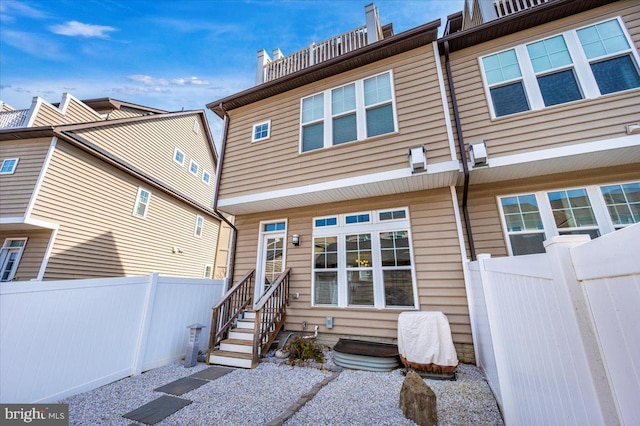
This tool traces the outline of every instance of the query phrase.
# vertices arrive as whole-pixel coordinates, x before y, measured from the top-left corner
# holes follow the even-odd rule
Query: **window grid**
[[[198,165],[194,160],[191,160],[189,169],[190,173],[196,176],[198,175],[199,166]]]
[[[17,271],[27,240],[27,238],[7,238],[4,242],[0,251],[0,281],[4,282],[13,280]]]
[[[133,215],[140,218],[145,218],[148,212],[148,208],[150,200],[151,193],[143,188],[139,187],[134,208]]]
[[[640,182],[632,183],[603,186],[600,189],[604,199],[610,217],[615,229],[619,229],[631,224],[640,222]]]
[[[253,127],[252,138],[252,142],[254,142],[270,138],[270,121],[260,123],[256,124]]]
[[[195,227],[194,236],[198,238],[201,238],[203,231],[204,219],[202,216],[198,215],[196,217],[196,222]]]
[[[176,147],[174,151],[174,156],[173,158],[175,162],[181,166],[185,165],[184,164],[185,155],[184,154],[180,149]]]
[[[2,161],[2,165],[0,167],[0,174],[13,174],[15,171],[17,167],[18,161],[19,163],[19,158],[7,158]]]
[[[202,177],[202,181],[207,184],[210,184],[210,178],[211,176],[209,172],[205,171],[203,171]]]

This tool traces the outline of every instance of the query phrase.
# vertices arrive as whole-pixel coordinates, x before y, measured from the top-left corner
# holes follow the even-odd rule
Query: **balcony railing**
[[[512,14],[518,12],[538,6],[553,0],[494,0],[494,5],[496,13],[498,18],[504,17]]]
[[[22,110],[16,110],[6,111],[0,112],[0,129],[16,128],[25,127],[29,111],[27,108]]]

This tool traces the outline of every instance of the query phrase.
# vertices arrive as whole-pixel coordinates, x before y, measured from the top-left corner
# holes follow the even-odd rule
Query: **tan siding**
[[[111,120],[123,118],[136,117],[146,115],[145,113],[139,110],[134,109],[125,107],[120,108],[122,109],[117,110],[113,110],[108,113],[108,119]]]
[[[622,17],[637,49],[640,45],[640,3],[628,1],[617,3],[540,26],[451,54],[451,65],[465,142],[471,142],[483,139],[487,142],[489,156],[494,157],[617,137],[626,136],[625,124],[639,121],[640,113],[640,89],[606,95],[596,99],[578,101],[546,108],[542,110],[525,112],[495,119],[490,118],[488,103],[482,83],[478,57],[528,42],[539,40],[565,31],[617,16]]]
[[[388,197],[379,197],[354,201],[347,203],[336,203],[282,211],[236,217],[236,225],[239,229],[235,277],[239,278],[256,266],[257,247],[260,220],[288,219],[286,265],[292,268],[291,292],[300,294],[300,298],[292,300],[288,312],[286,330],[301,330],[303,320],[308,323],[308,330],[319,324],[321,333],[364,336],[393,339],[397,337],[397,320],[400,310],[387,309],[381,310],[361,308],[311,308],[311,275],[312,217],[387,208],[408,206],[410,210],[412,240],[418,286],[419,305],[421,310],[440,310],[446,314],[450,322],[454,341],[460,349],[472,343],[466,296],[461,263],[461,255],[450,190],[446,189],[402,194]],[[299,247],[292,246],[290,240],[293,233],[300,235],[301,243]],[[325,327],[325,319],[328,315],[334,317],[334,327],[331,331]]]
[[[150,188],[152,194],[146,219],[142,219],[132,216],[139,183],[132,178],[62,142],[59,142],[33,212],[33,218],[59,223],[60,227],[45,275],[45,280],[128,275],[140,275],[157,272],[167,275],[202,277],[204,263],[214,264],[219,221],[205,217],[203,238],[193,237],[197,212],[172,198]],[[173,253],[173,247],[179,247],[183,253]]]
[[[64,113],[62,113],[56,108],[45,102],[41,103],[34,121],[34,126],[56,125],[63,124],[79,123],[99,121],[102,119],[97,113],[83,104],[71,97]]]
[[[48,230],[13,230],[11,231],[0,231],[0,244],[4,243],[5,239],[10,238],[28,238],[13,281],[26,281],[37,278],[50,238],[52,231]]]
[[[19,217],[24,216],[51,142],[51,139],[35,139],[31,140],[7,141],[0,142],[0,162],[7,158],[20,158],[14,174],[6,174],[0,175],[0,216],[7,217]]]
[[[213,158],[198,114],[177,117],[167,117],[127,124],[118,124],[92,129],[83,130],[76,133],[106,150],[117,157],[151,175],[178,191],[187,195],[209,208],[212,204],[214,183],[215,179]],[[183,167],[173,161],[175,146],[185,153],[185,159]],[[199,164],[198,177],[188,171],[191,158]],[[203,169],[211,173],[211,179],[208,185],[202,181]],[[200,129],[199,133],[192,131],[197,120]]]
[[[494,256],[504,256],[508,253],[503,232],[497,201],[497,197],[511,194],[530,193],[536,191],[568,188],[585,185],[599,185],[640,179],[640,164],[635,164],[611,169],[600,169],[545,176],[516,181],[508,181],[495,184],[476,185],[470,187],[468,204],[476,253],[488,253]],[[462,189],[458,189],[458,195],[462,195]]]
[[[422,143],[427,147],[430,164],[451,160],[437,75],[432,46],[424,47],[341,74],[230,112],[231,122],[227,146],[221,191],[222,198],[316,183],[407,167],[407,148]],[[352,82],[388,70],[393,70],[399,132],[393,134],[299,154],[300,121],[300,102],[302,98],[318,92]],[[252,125],[271,119],[272,134],[269,140],[251,143]]]

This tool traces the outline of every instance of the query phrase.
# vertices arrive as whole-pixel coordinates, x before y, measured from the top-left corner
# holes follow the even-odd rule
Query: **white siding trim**
[[[65,115],[71,100],[74,100],[85,109],[97,117],[101,119],[105,119],[107,115],[102,115],[69,93],[65,92],[62,97],[62,100],[58,109],[61,114]]]
[[[457,160],[455,145],[451,120],[447,98],[446,90],[443,77],[439,53],[436,40],[432,43],[438,79],[442,102],[444,118],[448,139],[452,162]]]
[[[49,242],[46,249],[38,275],[36,279],[38,281],[42,281],[44,277],[45,272],[54,246],[58,231],[57,226],[52,232],[50,236]]]
[[[23,217],[0,217],[0,224],[20,224],[25,223],[25,218]]]
[[[40,108],[43,101],[40,97],[34,97],[34,98],[31,105],[29,110],[27,124],[26,122],[26,127],[32,127],[38,112]]]
[[[42,228],[55,230],[59,229],[59,224],[54,223],[36,219],[29,218],[25,218],[23,222],[21,223],[23,223],[37,227]]]
[[[397,179],[408,178],[412,177],[411,168],[406,168],[341,179],[314,184],[300,186],[278,190],[272,190],[260,193],[228,198],[220,199],[218,205],[220,207],[239,204],[249,203],[287,197],[302,195],[316,192],[346,188],[353,186],[389,181]],[[448,161],[434,164],[428,164],[428,169],[427,174],[434,174],[453,171],[459,171],[460,167],[458,161]]]
[[[31,198],[27,206],[25,213],[25,222],[30,219],[33,209],[37,200],[38,195],[52,159],[55,149],[57,145],[57,137],[53,137],[52,139],[42,167],[37,181],[35,185],[32,193]]]
[[[457,192],[454,186],[450,186],[450,190],[451,194],[457,231],[458,233],[458,238],[461,251],[461,259],[463,263],[470,260],[466,257],[466,247],[464,239],[464,235],[462,225],[461,217],[458,204]]]

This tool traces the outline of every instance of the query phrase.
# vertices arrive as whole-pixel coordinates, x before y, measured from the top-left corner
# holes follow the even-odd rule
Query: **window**
[[[210,184],[210,180],[211,176],[209,172],[205,171],[203,171],[202,177],[202,181],[207,184]]]
[[[386,211],[379,212],[379,221],[393,220],[406,219],[406,212],[403,208],[402,210]]]
[[[264,122],[253,125],[252,136],[252,142],[268,139],[270,136],[270,120],[265,122]]]
[[[203,278],[209,279],[212,279],[213,277],[213,265],[211,264],[206,264],[204,265]]]
[[[2,248],[0,250],[0,281],[4,282],[8,281],[12,281],[15,277],[16,272],[28,238],[9,238],[4,241]]]
[[[198,175],[198,171],[199,167],[197,163],[195,161],[191,160],[189,169],[190,173],[191,173],[196,176]]]
[[[184,154],[181,150],[176,147],[174,151],[174,161],[181,166],[185,165],[184,164],[185,155]]]
[[[133,216],[142,218],[146,218],[151,193],[143,188],[139,187],[135,204],[133,212]]]
[[[334,217],[314,219],[312,290],[314,306],[360,307],[383,308],[414,308],[416,304],[415,293],[414,271],[412,262],[409,227],[409,222],[406,209],[395,209],[384,213],[396,212],[397,221],[371,220],[379,217],[380,212],[350,214]],[[330,227],[327,222],[333,223]]]
[[[544,252],[543,240],[559,235],[586,234],[593,239],[631,224],[640,222],[640,182],[631,182],[601,186],[592,186],[502,197],[499,198],[499,202],[504,229],[510,254],[517,255],[540,253]]]
[[[195,237],[200,238],[202,235],[204,222],[204,218],[202,216],[198,215],[196,217],[196,221],[194,235]]]
[[[0,174],[12,174],[15,172],[19,159],[20,158],[7,158],[9,159],[4,159],[0,168]]]
[[[499,117],[529,110],[536,110],[585,98],[591,99],[607,94],[640,87],[640,75],[638,69],[638,57],[619,19],[613,19],[598,24],[570,31],[538,41],[479,58],[486,86],[487,96],[490,100],[490,109],[493,117]]]
[[[619,229],[628,225],[640,222],[640,182],[605,186],[600,188],[602,194],[611,220],[615,229]]]
[[[286,229],[286,223],[284,222],[274,222],[270,223],[267,223],[263,225],[263,232],[265,232],[282,231]]]
[[[389,133],[396,131],[396,121],[391,72],[386,72],[375,76],[350,83],[346,85],[328,90],[302,99],[301,104],[301,152],[306,152]]]

